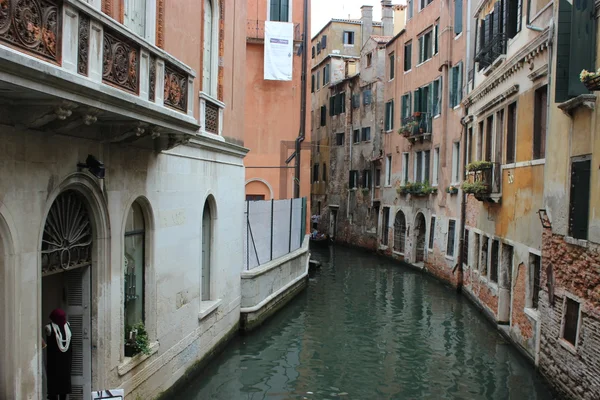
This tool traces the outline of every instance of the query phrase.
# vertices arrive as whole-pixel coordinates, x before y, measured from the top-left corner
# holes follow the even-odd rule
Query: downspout
[[[469,93],[469,73],[471,69],[471,50],[470,52],[471,44],[471,20],[472,20],[469,16],[471,8],[471,0],[467,0],[467,5],[466,32],[466,38],[465,36],[466,44],[466,58],[465,62],[467,75],[466,80],[467,93]],[[472,68],[474,72],[474,62]]]
[[[452,272],[458,270],[457,285],[457,291],[461,293],[463,285],[463,252],[465,240],[464,233],[465,235],[466,217],[466,202],[467,194],[461,190],[461,198],[460,231],[459,238],[460,236],[459,246],[458,263]],[[461,143],[463,151],[463,163],[459,163],[459,175],[460,173],[460,166],[463,165],[467,158],[467,125],[464,120],[464,118],[461,118],[461,124],[463,128],[461,131]],[[465,115],[468,115],[468,106],[465,110]],[[464,137],[464,144],[463,142]]]
[[[294,198],[300,198],[300,178],[301,156],[301,143],[305,140],[306,122],[306,103],[307,93],[306,86],[307,64],[307,60],[308,42],[307,38],[308,26],[308,0],[304,0],[303,29],[303,38],[302,45],[303,49],[302,54],[301,94],[300,126],[300,131],[295,143],[295,163]]]
[[[344,125],[344,131],[348,125],[350,126],[350,131],[348,135],[349,147],[349,174],[352,169],[352,160],[353,140],[354,142],[353,133],[354,129],[353,128],[353,108],[351,105],[349,115],[350,124],[348,124],[348,117],[346,114],[346,122]],[[350,199],[352,188],[348,184],[348,190],[346,212],[346,218],[349,219],[350,217]],[[348,86],[350,89],[350,98],[354,93],[354,85],[352,80],[348,80]]]
[[[527,0],[527,8],[526,27],[529,29],[538,32],[543,32],[544,29],[542,28],[531,25],[530,20],[531,0]]]

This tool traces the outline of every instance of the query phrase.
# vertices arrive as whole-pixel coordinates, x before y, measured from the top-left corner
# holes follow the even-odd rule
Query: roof
[[[359,19],[340,19],[332,18],[318,33],[311,38],[311,41],[318,37],[327,27],[333,23],[344,23],[351,24],[362,25],[362,21]],[[373,21],[372,24],[375,27],[380,27],[383,25],[382,22],[377,21]]]

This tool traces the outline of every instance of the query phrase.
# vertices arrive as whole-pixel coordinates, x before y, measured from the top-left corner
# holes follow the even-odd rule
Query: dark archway
[[[419,263],[424,261],[426,248],[425,244],[426,240],[426,223],[425,218],[423,214],[419,212],[416,216],[414,234],[415,232],[415,262]]]

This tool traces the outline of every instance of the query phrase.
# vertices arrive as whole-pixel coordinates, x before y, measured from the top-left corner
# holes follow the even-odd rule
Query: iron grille
[[[205,107],[205,130],[210,133],[218,134],[219,130],[219,107],[212,103],[207,101]]]

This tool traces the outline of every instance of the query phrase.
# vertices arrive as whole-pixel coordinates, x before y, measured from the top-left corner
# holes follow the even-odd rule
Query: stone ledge
[[[200,321],[204,320],[206,318],[218,309],[222,302],[222,299],[216,299],[218,300],[208,301],[202,301],[200,307],[200,311],[198,317]]]
[[[577,246],[585,248],[589,247],[588,246],[588,242],[587,240],[577,239],[569,236],[565,236],[564,239],[564,241],[568,244]]]
[[[117,369],[119,376],[123,376],[158,352],[159,346],[160,346],[158,341],[157,341],[150,344],[150,354],[145,354],[141,353],[136,355],[132,357],[126,357],[124,361],[117,367]]]
[[[305,235],[304,240],[300,248],[285,255],[275,259],[249,271],[243,271],[241,274],[241,279],[252,279],[264,274],[268,272],[273,269],[278,267],[285,263],[297,258],[309,252],[309,235]]]
[[[580,107],[584,107],[593,110],[595,109],[596,95],[592,94],[583,94],[585,95],[580,95],[572,99],[566,101],[558,105],[559,110],[560,109],[568,115],[572,116],[575,110]]]

